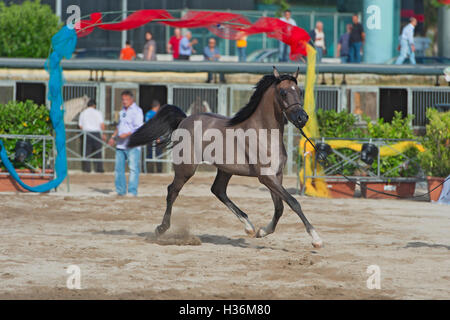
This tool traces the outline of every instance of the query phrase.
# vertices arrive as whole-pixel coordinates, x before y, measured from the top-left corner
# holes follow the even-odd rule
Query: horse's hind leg
[[[273,192],[271,192],[271,196],[273,201],[275,210],[274,215],[270,223],[265,227],[259,228],[256,235],[257,238],[261,238],[266,236],[274,232],[278,222],[281,217],[283,213],[284,208],[282,199]]]
[[[226,193],[227,186],[230,179],[232,175],[225,172],[219,169],[218,169],[216,178],[211,188],[212,193],[232,211],[239,219],[245,226],[245,231],[248,235],[253,236],[255,235],[255,229],[253,225],[249,220],[247,214],[240,210],[228,197]]]
[[[161,225],[158,226],[155,231],[156,236],[162,235],[164,233],[169,229],[170,225],[171,216],[173,203],[174,203],[180,191],[184,185],[193,175],[197,167],[196,165],[189,165],[181,164],[183,165],[174,166],[175,176],[173,181],[168,187],[168,193],[166,199],[167,204],[166,209]]]

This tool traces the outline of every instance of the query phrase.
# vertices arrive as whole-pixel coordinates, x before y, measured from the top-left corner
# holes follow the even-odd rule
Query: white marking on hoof
[[[256,235],[256,231],[254,227],[250,221],[246,220],[244,220],[245,227],[245,231],[249,236],[254,237]]]
[[[256,235],[257,238],[261,238],[267,236],[268,234],[263,228],[259,228]]]
[[[317,233],[313,228],[310,232],[310,234],[312,238],[313,239],[312,244],[315,248],[319,248],[323,247],[323,242]]]

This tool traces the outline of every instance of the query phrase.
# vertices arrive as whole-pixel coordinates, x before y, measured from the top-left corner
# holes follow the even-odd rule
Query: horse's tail
[[[180,108],[174,105],[170,105],[166,104],[160,109],[154,117],[147,122],[131,135],[128,143],[128,147],[134,147],[152,143],[155,141],[158,146],[165,147],[170,144],[173,131],[177,129],[181,121],[185,119],[187,116]]]

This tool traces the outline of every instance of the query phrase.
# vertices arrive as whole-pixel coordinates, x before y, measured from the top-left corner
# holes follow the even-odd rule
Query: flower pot
[[[326,181],[330,197],[335,198],[353,198],[354,196],[355,191],[356,183],[351,181],[337,180],[327,179]]]
[[[377,199],[395,199],[412,197],[414,195],[416,182],[372,182],[366,181],[361,183],[361,193],[364,198]],[[393,194],[391,196],[386,194]],[[379,192],[372,191],[374,190]]]
[[[50,174],[50,176],[45,175],[41,175],[37,173],[30,175],[33,173],[28,169],[19,169],[15,171],[20,175],[21,181],[30,186],[37,186],[47,182],[54,179],[52,175],[53,171],[51,170],[46,170],[46,174]],[[0,192],[14,192],[18,191],[23,192],[29,192],[23,188],[8,174],[3,174],[8,172],[4,170],[0,170]]]
[[[445,178],[427,176],[428,188],[428,192],[429,192],[435,188],[435,190],[430,193],[430,201],[438,201],[439,198],[443,188],[443,184],[442,183],[445,181]],[[437,188],[436,188],[440,183],[441,185]]]

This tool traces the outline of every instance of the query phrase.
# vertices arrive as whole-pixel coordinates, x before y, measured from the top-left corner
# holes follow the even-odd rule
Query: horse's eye
[[[280,90],[280,94],[282,97],[286,97],[287,95],[287,94],[286,90],[282,89]]]

